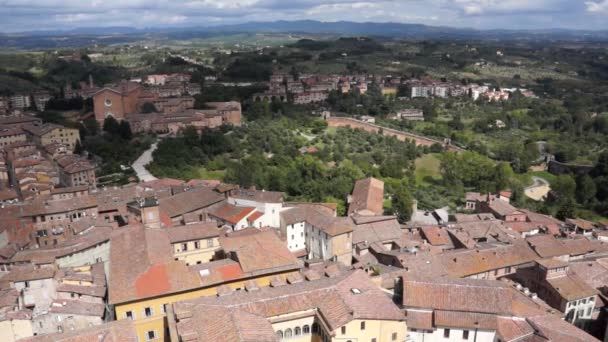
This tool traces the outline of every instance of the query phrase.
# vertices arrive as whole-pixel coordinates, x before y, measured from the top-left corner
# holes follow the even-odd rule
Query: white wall
[[[429,331],[423,332],[419,330],[415,332],[408,328],[408,337],[405,341],[412,342],[465,342],[469,341],[486,342],[496,342],[496,335],[495,331],[490,331],[478,330],[475,338],[476,330],[449,328],[450,332],[449,338],[444,338],[444,328],[439,327],[431,332]],[[469,336],[467,340],[463,339],[463,330],[469,330]]]
[[[264,216],[261,218],[262,226],[266,226],[274,228],[280,228],[280,216],[279,214],[283,207],[283,203],[266,203],[243,199],[230,197],[227,199],[228,203],[238,206],[255,207],[259,211],[264,213]]]
[[[306,248],[306,237],[305,226],[306,226],[305,222],[300,222],[289,225],[286,225],[286,232],[287,242],[288,248],[291,252],[301,250]]]

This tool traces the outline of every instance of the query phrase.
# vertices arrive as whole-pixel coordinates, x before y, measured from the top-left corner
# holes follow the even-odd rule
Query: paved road
[[[547,195],[551,189],[549,182],[542,178],[538,177],[532,177],[533,185],[525,188],[525,192],[526,196],[534,200],[539,201],[544,199]]]
[[[157,149],[157,143],[153,143],[150,148],[143,153],[132,165],[132,167],[135,171],[138,177],[141,182],[145,182],[157,180],[157,178],[152,175],[144,166],[148,164],[153,160],[152,153]]]

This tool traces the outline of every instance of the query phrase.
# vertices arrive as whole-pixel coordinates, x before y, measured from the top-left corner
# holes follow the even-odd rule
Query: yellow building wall
[[[174,257],[186,262],[189,265],[193,265],[199,263],[205,263],[211,261],[216,252],[220,247],[218,238],[212,238],[213,246],[207,248],[207,239],[198,240],[200,248],[195,250],[195,241],[191,241],[187,242],[187,251],[185,252],[182,251],[182,243],[173,244],[173,249]]]
[[[395,341],[400,342],[405,340],[407,329],[405,321],[365,320],[365,330],[361,330],[361,322],[364,320],[354,320],[345,325],[346,329],[345,335],[341,333],[341,327],[334,331],[335,336],[330,340],[333,342],[345,342],[349,340],[356,342],[363,341],[368,342],[375,338],[377,342],[391,342]],[[396,333],[396,339],[392,339],[392,333]]]
[[[386,96],[390,95],[396,95],[397,93],[397,89],[395,88],[383,88],[381,92],[383,93],[381,94]]]
[[[183,300],[194,299],[203,296],[213,296],[217,295],[216,286],[206,288],[195,290],[183,293],[170,295],[129,303],[115,305],[115,311],[117,320],[126,318],[125,314],[129,311],[133,312],[135,316],[135,327],[140,341],[147,341],[146,333],[151,330],[156,330],[158,338],[156,341],[169,340],[168,334],[165,334],[167,325],[165,319],[165,314],[163,310],[163,305],[172,303]],[[297,271],[290,271],[257,278],[252,278],[225,284],[234,289],[240,288],[244,289],[245,283],[250,280],[255,280],[259,287],[266,287],[270,285],[270,280],[273,276],[278,275],[284,278],[293,273],[297,273]],[[143,310],[147,307],[152,308],[153,316],[149,318],[145,318]]]
[[[33,332],[32,323],[30,320],[8,320],[0,322],[0,341],[5,342],[13,342],[23,338],[29,337],[33,336]]]

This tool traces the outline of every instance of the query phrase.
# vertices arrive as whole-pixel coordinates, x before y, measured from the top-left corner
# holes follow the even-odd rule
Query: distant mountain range
[[[415,24],[393,23],[363,23],[343,21],[337,22],[324,22],[308,20],[296,21],[252,22],[240,24],[216,26],[147,28],[140,29],[129,27],[88,27],[65,30],[24,32],[20,33],[0,34],[0,47],[18,43],[20,40],[47,37],[55,37],[78,36],[77,41],[91,39],[101,42],[105,39],[123,39],[127,40],[144,37],[148,35],[161,35],[170,38],[185,38],[206,37],[234,33],[286,33],[376,36],[395,38],[420,39],[463,39],[486,40],[544,40],[585,41],[608,41],[608,31],[590,31],[559,29],[529,30],[512,30],[506,29],[484,30]]]

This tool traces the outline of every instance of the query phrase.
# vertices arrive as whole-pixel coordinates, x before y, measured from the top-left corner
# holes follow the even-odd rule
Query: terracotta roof
[[[456,328],[468,328],[473,329],[478,328],[482,330],[497,330],[497,316],[493,314],[468,312],[452,311],[434,310],[434,322],[436,326]]]
[[[591,260],[588,261],[572,262],[569,265],[569,270],[581,279],[592,288],[598,289],[607,285],[608,283],[608,263],[604,262],[608,259],[600,259],[595,261]]]
[[[256,207],[245,207],[232,205],[225,201],[224,201],[211,206],[206,210],[209,215],[232,224],[236,224],[256,211]]]
[[[548,235],[538,235],[534,236],[528,237],[525,239],[532,249],[542,258],[546,258],[564,255],[568,254],[560,240],[556,239],[554,236]]]
[[[508,341],[512,341],[528,336],[532,336],[535,331],[527,321],[522,319],[514,319],[503,317],[497,317],[497,333],[501,340]]]
[[[495,199],[495,200],[490,201],[489,206],[490,209],[497,214],[501,216],[504,216],[514,214],[519,212],[519,209],[518,209],[507,202],[499,199]]]
[[[528,318],[528,321],[537,332],[540,335],[547,338],[550,342],[599,342],[599,340],[571,324],[557,317],[549,315],[543,315],[545,316],[540,316]]]
[[[49,313],[56,313],[76,315],[87,316],[99,317],[103,317],[105,309],[105,303],[97,303],[87,302],[79,300],[57,299],[50,304]]]
[[[575,226],[580,229],[585,230],[592,230],[596,228],[595,223],[587,220],[581,219],[566,219],[566,223]]]
[[[55,188],[51,190],[51,194],[61,194],[68,193],[85,191],[89,190],[89,187],[85,185],[85,186],[65,187],[59,188]]]
[[[184,214],[205,208],[206,208],[225,199],[223,195],[206,188],[202,188],[198,189],[195,189],[188,191],[166,198],[159,199],[161,212],[172,218],[180,216]]]
[[[380,221],[358,224],[354,226],[352,242],[353,244],[366,243],[370,245],[377,242],[386,242],[399,240],[401,236],[401,228],[395,217],[389,217],[391,218]],[[362,220],[359,222],[366,222],[366,220]],[[353,216],[353,221],[358,222],[356,221]]]
[[[593,296],[597,294],[597,291],[588,285],[580,278],[575,274],[568,272],[566,275],[558,277],[546,279],[545,281],[556,291],[558,292],[560,296],[568,301],[576,300]]]
[[[508,315],[513,313],[513,307],[512,302],[514,297],[512,288],[506,284],[500,282],[468,279],[440,279],[432,280],[404,280],[403,285],[403,305],[408,308],[429,309],[449,311],[456,311]]]
[[[376,215],[382,215],[383,211],[384,189],[384,182],[372,177],[356,181],[352,195],[352,200],[348,208],[348,216],[358,212],[368,211]]]
[[[430,227],[425,227],[421,229],[423,235],[430,244],[434,246],[453,246],[452,242],[449,235],[448,231],[437,226],[432,226]]]
[[[55,269],[52,267],[43,267],[39,268],[30,265],[26,266],[17,266],[12,268],[11,271],[2,279],[11,282],[20,282],[45,279],[50,279],[54,278],[55,274]]]
[[[464,250],[456,250],[440,254],[437,257],[451,276],[456,277],[464,277],[507,267],[520,265],[534,261],[537,257],[535,253],[526,245],[522,243],[516,243],[516,244],[484,249]]]
[[[359,271],[334,278],[327,278],[277,287],[264,288],[253,292],[237,292],[221,297],[203,297],[174,304],[178,333],[182,339],[190,341],[226,342],[239,341],[275,341],[274,331],[268,325],[271,318],[288,314],[316,310],[332,331],[355,319],[403,321],[405,318],[403,314],[392,302],[368,277],[364,272]],[[242,312],[250,315],[243,322],[242,317],[233,315]],[[256,340],[254,333],[262,334]]]
[[[133,320],[118,320],[82,329],[71,331],[66,331],[62,333],[56,333],[36,336],[23,339],[19,341],[26,342],[99,342],[101,338],[105,342],[137,342],[138,340]]]
[[[24,206],[24,211],[22,215],[24,217],[28,217],[41,215],[45,215],[68,212],[77,210],[88,209],[97,207],[97,202],[95,198],[91,196],[81,196],[81,197],[62,200],[50,200],[38,199],[25,205]]]
[[[407,309],[406,312],[406,319],[407,327],[410,328],[424,330],[433,330],[433,310],[423,310]]]
[[[113,232],[111,240],[110,263],[109,302],[113,304],[162,295],[168,294],[194,288],[201,287],[201,282],[197,274],[190,272],[184,262],[174,260],[170,241],[166,230],[156,229],[146,229],[138,225],[119,229]]]
[[[108,227],[98,227],[96,226],[91,228],[84,234],[78,235],[51,248],[27,249],[19,251],[11,258],[11,262],[30,262],[36,264],[49,264],[54,263],[56,258],[60,258],[66,256],[79,252],[109,241],[112,228]]]
[[[41,136],[51,132],[54,130],[59,129],[69,129],[69,128],[59,125],[51,123],[43,123],[45,124],[35,125],[27,125],[23,126],[23,130],[24,130],[29,133],[36,136]]]
[[[236,189],[230,193],[229,197],[237,199],[247,200],[265,203],[282,203],[284,195],[282,192],[276,192],[260,190],[246,189]]]
[[[200,223],[183,226],[174,227],[166,229],[170,242],[174,243],[197,240],[206,239],[214,237],[218,237],[220,235],[220,231],[217,227],[217,222],[206,222],[204,223]]]
[[[268,229],[260,231],[253,228],[249,228],[236,234],[232,234],[228,236],[220,236],[220,244],[222,248],[226,253],[230,253],[234,252],[243,272],[248,273],[268,272],[272,270],[277,270],[299,269],[301,266],[301,262],[289,252],[286,245],[281,241],[274,231]]]
[[[536,260],[536,264],[537,263],[542,266],[546,269],[552,269],[562,267],[568,267],[569,263],[558,259],[551,258],[548,258],[544,259]]]
[[[252,214],[246,219],[250,222],[254,222],[258,219],[264,215],[265,214],[261,212],[256,210],[253,214]]]

